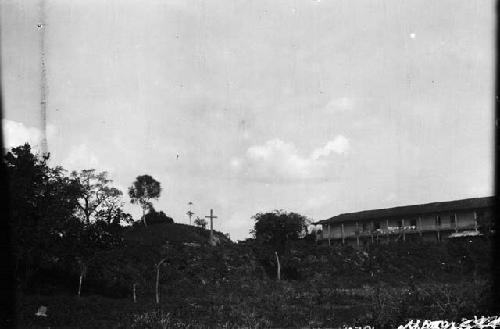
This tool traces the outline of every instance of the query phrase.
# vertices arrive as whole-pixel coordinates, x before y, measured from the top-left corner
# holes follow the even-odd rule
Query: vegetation
[[[148,213],[146,214],[144,219],[149,225],[162,224],[170,224],[174,223],[174,220],[170,217],[166,215],[162,210],[158,212],[152,207]]]
[[[23,328],[62,327],[95,328],[210,328],[337,327],[344,324],[392,327],[414,318],[450,320],[489,314],[494,311],[491,292],[490,264],[493,258],[490,239],[479,237],[440,244],[426,244],[414,242],[371,246],[366,250],[358,250],[348,247],[318,245],[306,235],[308,219],[299,214],[280,211],[255,215],[254,238],[241,243],[233,243],[220,232],[215,232],[221,244],[215,246],[209,245],[209,232],[203,228],[174,223],[166,214],[151,207],[150,200],[161,191],[152,176],[149,184],[142,184],[138,177],[131,193],[140,205],[148,205],[148,213],[143,215],[142,220],[150,225],[121,226],[133,218],[123,210],[122,194],[115,191],[105,173],[99,173],[93,169],[67,175],[62,167],[50,168],[47,164],[48,157],[36,157],[27,144],[10,150],[3,158],[9,176],[11,203],[11,222],[15,262],[17,325]],[[33,315],[41,304],[48,307],[48,318]],[[154,186],[149,192],[136,192],[144,186]],[[279,256],[280,278],[278,282],[276,252]]]
[[[207,221],[203,218],[197,217],[194,222],[195,225],[204,229],[205,229],[207,225]]]
[[[307,233],[307,227],[308,221],[306,217],[296,213],[289,213],[282,210],[276,210],[273,212],[263,213],[259,213],[254,216],[255,224],[253,232],[256,238],[267,244],[268,244],[283,248],[288,241],[295,241]]]
[[[119,190],[108,185],[113,181],[107,178],[107,172],[96,173],[95,168],[78,172],[74,171],[71,174],[71,178],[74,179],[80,188],[80,194],[78,200],[77,214],[86,224],[90,223],[92,217],[95,222],[95,220],[104,220],[109,223],[114,222],[120,223],[122,221],[128,222],[131,219],[127,217],[120,211],[123,205],[121,198],[123,193]]]
[[[131,200],[131,203],[140,205],[143,212],[142,219],[145,226],[147,226],[146,217],[146,212],[152,210],[152,205],[151,201],[159,198],[161,191],[160,183],[150,176],[148,175],[141,175],[136,178],[136,180],[133,184],[129,189],[128,193]]]

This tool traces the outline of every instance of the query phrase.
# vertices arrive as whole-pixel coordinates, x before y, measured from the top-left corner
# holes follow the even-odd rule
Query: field
[[[81,297],[76,296],[77,280],[73,279],[75,291],[46,288],[43,293],[21,293],[17,295],[18,327],[27,328],[267,328],[307,328],[353,326],[397,327],[410,319],[423,319],[456,321],[476,315],[488,315],[495,310],[492,305],[490,267],[491,258],[490,243],[487,239],[476,239],[436,245],[409,243],[378,246],[366,251],[358,251],[348,247],[336,247],[316,246],[314,242],[300,241],[292,245],[288,253],[282,256],[282,280],[276,280],[273,259],[269,250],[251,242],[244,244],[227,243],[214,247],[204,244],[172,242],[160,247],[168,249],[169,260],[161,271],[160,284],[160,305],[155,304],[154,269],[145,258],[134,265],[143,272],[143,281],[137,284],[137,303],[133,302],[130,279],[113,271],[124,271],[114,265],[120,257],[115,254],[89,270]],[[131,245],[140,257],[157,257],[151,250],[161,246]],[[42,318],[34,315],[40,304],[48,307],[47,318]]]

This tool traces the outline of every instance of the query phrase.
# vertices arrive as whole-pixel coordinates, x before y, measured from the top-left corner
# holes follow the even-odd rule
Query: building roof
[[[473,198],[444,202],[438,202],[416,205],[402,206],[384,209],[369,210],[353,213],[346,213],[335,216],[328,219],[319,221],[313,224],[336,223],[354,221],[359,220],[384,219],[392,217],[419,215],[442,212],[455,211],[491,207],[494,205],[495,197],[485,197],[483,198]]]

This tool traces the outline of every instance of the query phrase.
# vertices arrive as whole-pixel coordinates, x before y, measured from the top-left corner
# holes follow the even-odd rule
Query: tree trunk
[[[280,281],[280,263],[278,255],[276,251],[275,250],[275,254],[277,263],[277,280]]]
[[[134,282],[133,287],[133,300],[135,304],[136,302],[136,285]]]
[[[143,207],[143,221],[146,228],[147,226],[145,214],[145,210]]]
[[[90,222],[90,214],[88,202],[88,199],[85,199],[85,208],[84,212],[86,219],[86,224],[88,225]]]

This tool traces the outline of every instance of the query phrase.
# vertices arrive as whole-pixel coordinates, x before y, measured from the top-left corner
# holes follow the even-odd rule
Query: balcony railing
[[[474,229],[476,228],[476,224],[463,225],[459,225],[456,229],[454,224],[443,224],[439,226],[435,225],[424,225],[420,227],[414,225],[404,226],[390,226],[386,228],[382,228],[373,230],[372,231],[359,229],[354,231],[344,232],[343,237],[346,238],[350,238],[358,236],[361,237],[365,237],[381,235],[390,235],[411,234],[417,234],[421,232],[452,231],[458,230],[459,231]],[[341,239],[343,235],[339,232],[332,232],[331,239]],[[327,240],[328,236],[327,231],[323,231],[323,238]]]

